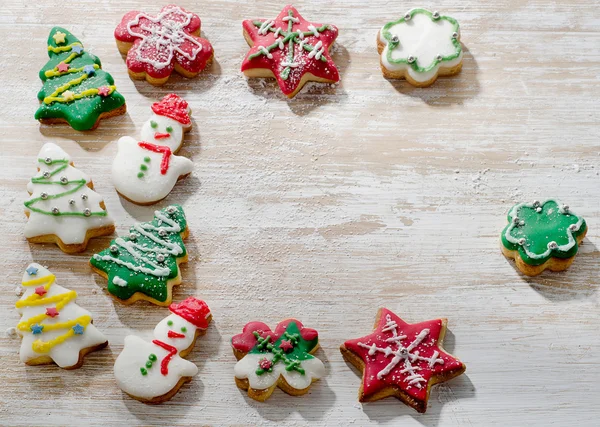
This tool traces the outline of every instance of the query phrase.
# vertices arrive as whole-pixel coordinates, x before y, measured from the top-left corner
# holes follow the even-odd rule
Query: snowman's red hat
[[[174,119],[184,125],[190,125],[191,121],[188,104],[184,99],[173,93],[172,93],[165,96],[160,102],[154,103],[151,107],[154,113]]]
[[[169,310],[173,313],[185,319],[200,329],[206,329],[210,321],[211,314],[207,304],[202,300],[193,297],[189,297],[180,303],[173,303],[169,305]]]

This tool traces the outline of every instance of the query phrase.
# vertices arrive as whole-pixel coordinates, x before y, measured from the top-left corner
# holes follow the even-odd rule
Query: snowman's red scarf
[[[159,340],[153,340],[152,343],[168,351],[169,352],[161,362],[161,374],[165,376],[168,375],[168,365],[173,357],[175,355],[178,353],[177,348],[163,342]]]
[[[163,155],[160,166],[160,171],[162,175],[165,175],[168,170],[170,158],[172,153],[170,148],[166,146],[162,146],[153,144],[146,142],[137,142],[140,147],[156,153],[162,153]]]

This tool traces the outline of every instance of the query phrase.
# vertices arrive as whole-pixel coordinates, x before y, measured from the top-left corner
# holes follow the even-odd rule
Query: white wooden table
[[[78,303],[93,312],[95,325],[109,337],[110,347],[87,357],[83,368],[68,372],[53,366],[29,367],[18,362],[19,339],[0,338],[0,425],[270,425],[535,426],[597,425],[600,414],[599,274],[600,212],[599,175],[600,20],[597,2],[570,1],[394,3],[387,1],[299,1],[294,4],[307,19],[336,24],[341,30],[334,56],[343,80],[335,87],[312,86],[287,102],[273,81],[246,80],[238,70],[247,46],[241,34],[241,19],[277,16],[283,2],[181,1],[180,5],[201,14],[204,35],[215,47],[216,61],[209,70],[193,81],[174,76],[162,89],[130,80],[111,33],[123,14],[133,8],[155,13],[161,6],[144,6],[142,1],[65,1],[4,3],[0,15],[2,97],[0,159],[2,298],[0,320],[1,331],[17,324],[14,289],[31,260],[48,266],[64,286],[79,292]],[[188,358],[199,366],[200,374],[167,404],[150,407],[124,396],[115,383],[111,369],[127,333],[147,336],[168,310],[143,303],[125,307],[108,297],[105,280],[89,271],[88,257],[108,244],[110,237],[94,240],[83,254],[68,256],[52,245],[29,245],[23,236],[26,183],[35,171],[35,155],[45,141],[55,141],[71,154],[77,166],[89,172],[117,223],[118,233],[125,233],[134,220],[150,220],[156,207],[183,203],[192,233],[186,244],[192,256],[182,270],[184,281],[174,292],[175,301],[194,294],[209,302],[215,321]],[[411,322],[440,317],[450,318],[447,348],[467,364],[467,374],[433,389],[427,414],[421,415],[394,399],[360,406],[356,398],[361,376],[343,361],[337,347],[345,340],[368,334],[379,306],[386,306]],[[150,103],[173,91],[190,101],[196,123],[181,152],[195,162],[194,175],[179,183],[168,198],[154,207],[137,207],[119,198],[110,182],[109,172],[117,137],[136,134],[148,116]],[[94,132],[78,133],[67,127],[41,127],[33,119],[39,87],[38,70],[46,63],[46,37],[54,24],[71,30],[102,62],[127,100],[128,115],[106,121]],[[313,385],[310,394],[295,399],[278,390],[265,404],[253,401],[233,383],[234,358],[228,341],[251,319],[274,324],[290,315],[319,330],[322,348],[317,354],[327,364],[327,378]],[[374,38],[380,26],[415,6],[433,7],[460,20],[465,53],[463,72],[426,89],[415,89],[401,81],[386,81],[380,73]],[[558,197],[587,219],[590,230],[572,267],[565,272],[526,279],[501,255],[498,242],[508,208],[515,202]]]

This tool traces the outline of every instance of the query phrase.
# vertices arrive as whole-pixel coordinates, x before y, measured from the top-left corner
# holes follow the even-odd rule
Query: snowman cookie
[[[118,193],[129,201],[142,205],[149,205],[164,199],[171,191],[178,180],[183,178],[191,173],[193,169],[193,163],[187,158],[175,155],[183,143],[184,133],[191,130],[192,125],[188,103],[175,94],[168,94],[159,102],[152,105],[153,114],[143,126],[141,132],[141,141],[128,136],[120,138],[118,142],[118,151],[112,166],[112,181]]]
[[[147,403],[157,404],[168,400],[175,395],[183,384],[190,381],[199,371],[195,364],[184,359],[191,351],[199,335],[204,335],[212,318],[209,308],[204,301],[189,296],[187,299],[178,304],[174,303],[169,306],[171,314],[160,322],[154,329],[154,340],[146,341],[136,336],[129,335],[125,338],[123,350],[116,360],[114,367],[114,373],[118,386],[126,393],[137,400]]]
[[[243,332],[233,337],[231,343],[234,354],[238,361],[234,368],[235,380],[238,387],[248,391],[249,397],[259,401],[264,401],[270,397],[277,386],[288,394],[295,396],[303,395],[308,392],[311,384],[325,375],[325,368],[322,362],[312,355],[318,348],[319,344],[317,330],[305,328],[301,322],[294,319],[288,319],[279,323],[273,332],[266,324],[259,322],[250,322],[243,328]]]
[[[432,12],[425,9],[417,8],[409,11],[399,19],[385,24],[378,33],[377,42],[381,69],[384,76],[391,79],[405,79],[414,86],[421,87],[427,87],[434,83],[438,76],[450,76],[458,73],[462,66],[463,51],[460,41],[460,31],[458,22],[453,18],[441,15],[436,11]]]
[[[92,314],[75,303],[78,293],[55,284],[55,277],[50,271],[38,264],[32,263],[28,267],[23,275],[22,284],[23,294],[15,305],[22,317],[16,328],[17,333],[23,338],[19,354],[21,361],[29,365],[37,365],[55,363],[60,367],[66,369],[72,369],[80,367],[83,363],[85,355],[93,351],[101,349],[107,346],[108,342],[105,336],[96,329],[92,322]]]

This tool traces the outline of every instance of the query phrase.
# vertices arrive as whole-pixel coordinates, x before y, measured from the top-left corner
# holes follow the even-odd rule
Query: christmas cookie
[[[183,143],[184,133],[191,130],[192,125],[188,103],[175,94],[168,94],[159,102],[152,105],[153,114],[143,126],[141,132],[141,140],[137,141],[129,136],[123,137],[118,141],[118,152],[113,163],[112,172],[112,180],[117,192],[130,201],[138,204],[145,205],[156,203],[168,195],[178,180],[183,178],[191,173],[193,169],[193,163],[187,158],[175,155]]]
[[[127,54],[126,64],[131,77],[135,79],[145,79],[153,85],[161,85],[167,82],[173,70],[182,75],[189,78],[195,77],[199,73],[213,60],[213,49],[210,43],[199,36],[201,23],[200,18],[195,14],[175,5],[168,5],[163,8],[157,16],[149,15],[143,12],[133,11],[127,13],[116,28],[114,33],[119,51],[123,54]]]
[[[81,42],[68,31],[59,27],[55,27],[50,32],[47,51],[50,59],[40,71],[39,75],[44,87],[38,92],[38,98],[41,104],[35,115],[36,119],[45,124],[68,123],[73,129],[81,131],[95,129],[102,119],[124,114],[126,110],[125,98],[116,90],[112,76],[101,69],[101,62],[99,58],[86,51]]]
[[[187,221],[180,205],[172,205],[160,211],[155,211],[154,221],[134,224],[131,228],[128,236],[118,238],[112,241],[109,248],[93,256],[90,260],[90,265],[95,272],[108,279],[108,292],[124,304],[131,304],[139,300],[145,300],[161,306],[168,306],[172,300],[172,287],[181,283],[179,264],[188,261],[188,255],[183,241],[188,235]]]
[[[420,412],[426,412],[431,386],[448,380],[462,374],[466,368],[464,364],[444,351],[442,345],[447,323],[447,319],[438,319],[409,325],[388,309],[383,308],[378,311],[373,333],[361,338],[346,341],[340,348],[342,354],[347,361],[363,372],[362,384],[359,390],[359,401],[364,402],[375,401],[392,395]]]
[[[438,76],[450,76],[458,73],[462,66],[463,53],[460,38],[459,23],[454,19],[447,16],[441,16],[438,11],[432,12],[421,8],[411,10],[399,19],[385,24],[378,34],[377,45],[380,56],[380,64],[384,77],[394,79],[405,79],[414,86],[421,87],[426,87],[434,83]]]
[[[26,186],[31,198],[24,203],[28,221],[25,227],[25,236],[31,243],[56,243],[65,253],[74,253],[84,251],[90,238],[112,234],[115,229],[113,221],[108,215],[102,197],[93,190],[93,184],[90,178],[74,166],[69,155],[54,143],[46,143],[40,151],[37,158],[38,172]]]
[[[280,14],[274,19],[266,19],[244,20],[243,25],[243,34],[250,48],[242,64],[241,70],[248,77],[260,77],[275,78],[284,94],[289,98],[293,98],[302,88],[306,82],[311,81],[327,83],[339,82],[339,73],[329,54],[329,48],[334,42],[338,34],[338,28],[332,25],[312,23],[304,19],[293,6],[289,5],[284,7]]]
[[[55,276],[45,268],[35,263],[29,265],[24,274],[21,285],[25,291],[15,305],[22,318],[17,327],[17,331],[23,338],[20,351],[20,360],[29,365],[37,365],[55,363],[61,368],[74,369],[82,365],[86,354],[105,347],[108,343],[106,337],[96,329],[92,322],[92,317],[90,313],[75,303],[77,293],[55,284]]]
[[[192,350],[198,337],[204,335],[212,318],[209,308],[204,301],[189,296],[187,299],[178,304],[173,303],[169,307],[171,314],[157,324],[154,330],[154,339],[150,342],[133,335],[125,337],[123,350],[116,360],[114,367],[114,374],[118,385],[125,393],[142,402],[156,404],[168,400],[176,394],[182,385],[190,381],[199,371],[195,364],[184,359]]]
[[[569,207],[551,199],[541,203],[535,200],[532,204],[523,203],[515,205],[508,214],[508,223],[501,235],[502,252],[507,257],[515,260],[517,266],[521,272],[529,276],[534,276],[540,274],[546,269],[553,271],[562,271],[567,269],[572,263],[580,245],[587,232],[587,226],[585,220],[572,212]]]
[[[238,361],[234,368],[235,380],[238,387],[248,391],[248,395],[255,400],[264,401],[270,397],[276,387],[291,395],[297,396],[307,393],[312,383],[325,375],[325,369],[323,363],[317,358],[311,355],[318,349],[318,334],[316,330],[303,327],[300,321],[293,319],[288,319],[279,323],[274,332],[263,322],[250,322],[243,329],[242,333],[233,337],[231,342],[234,354]]]

